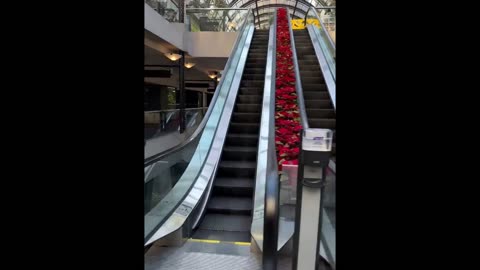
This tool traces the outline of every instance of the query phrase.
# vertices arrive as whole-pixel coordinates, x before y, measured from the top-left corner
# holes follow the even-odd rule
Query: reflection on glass
[[[146,3],[155,10],[164,18],[168,21],[171,22],[178,22],[179,20],[179,11],[178,4],[176,1],[172,0],[145,0]]]
[[[310,8],[307,13],[305,18],[307,24],[315,25],[314,30],[315,38],[318,42],[324,55],[333,78],[336,79],[336,67],[335,62],[336,50],[334,40],[331,36],[335,37],[335,9],[317,9]],[[320,11],[321,15],[317,12]]]

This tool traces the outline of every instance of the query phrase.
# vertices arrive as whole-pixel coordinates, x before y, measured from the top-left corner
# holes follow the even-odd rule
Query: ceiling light
[[[215,79],[216,75],[214,74],[210,74],[208,75],[211,79]]]
[[[196,65],[195,63],[185,63],[185,67],[188,69],[189,69]]]
[[[169,59],[172,61],[176,61],[182,57],[180,54],[170,53],[165,53],[164,55]]]

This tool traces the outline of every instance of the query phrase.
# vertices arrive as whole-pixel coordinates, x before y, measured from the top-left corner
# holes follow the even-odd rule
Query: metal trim
[[[301,82],[299,69],[298,64],[296,49],[295,45],[295,41],[291,24],[291,20],[290,16],[286,16],[288,17],[289,32],[290,32],[291,42],[292,55],[296,80],[295,86],[297,94],[297,102],[299,106],[300,113],[302,125],[302,128],[305,129],[309,128],[307,115],[306,112],[303,94],[303,90]]]

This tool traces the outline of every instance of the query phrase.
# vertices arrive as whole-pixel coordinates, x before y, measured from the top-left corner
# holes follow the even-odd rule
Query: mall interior
[[[319,270],[336,268],[336,201],[335,197],[336,169],[336,70],[336,0],[145,0],[144,14],[144,265],[146,270],[215,269],[266,269]]]

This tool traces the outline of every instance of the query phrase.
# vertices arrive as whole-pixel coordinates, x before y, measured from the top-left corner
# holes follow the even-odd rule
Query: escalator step
[[[260,122],[261,113],[244,113],[234,112],[231,121],[236,122],[252,122],[256,123]]]
[[[303,92],[304,99],[329,99],[330,97],[328,91],[305,91],[305,88]]]
[[[243,232],[225,231],[207,230],[199,229],[197,230],[196,230],[192,237],[192,238],[197,239],[203,239],[216,240],[232,242],[249,242],[251,241],[251,237],[249,232]]]
[[[239,90],[239,95],[262,95],[263,93],[263,88],[259,87],[257,88],[245,87],[241,87]]]
[[[233,112],[250,112],[259,113],[261,110],[261,104],[236,104],[235,107],[235,111]]]
[[[200,224],[199,229],[219,231],[230,231],[245,232],[249,232],[252,220],[251,216],[241,215],[229,215],[221,214],[207,213],[204,218],[203,222]]]
[[[303,91],[327,91],[327,89],[326,84],[319,84],[303,83],[302,81],[302,87]]]
[[[251,63],[252,64],[257,66],[266,65],[266,57],[261,57],[263,58],[251,58],[247,59],[246,64],[248,67]]]
[[[245,68],[243,73],[244,75],[247,74],[265,74],[265,70],[267,69],[260,67],[256,67],[254,68]]]
[[[324,83],[324,79],[323,76],[303,76],[302,74],[301,78],[301,82],[307,84]]]
[[[215,179],[214,185],[215,187],[233,189],[240,188],[247,189],[251,189],[253,192],[254,183],[254,179],[250,178],[229,177],[219,177]]]
[[[298,59],[299,67],[299,69],[302,69],[304,66],[309,65],[313,65],[318,68],[320,68],[319,65],[318,59]]]
[[[261,104],[262,102],[262,98],[264,98],[260,95],[238,95],[237,100],[238,103],[243,104]]]
[[[322,77],[323,79],[323,74],[321,73],[320,69],[318,70],[304,70],[300,71],[300,74],[302,78],[305,77]]]
[[[222,158],[226,160],[235,160],[244,161],[255,160],[257,155],[257,147],[251,147],[253,146],[248,147],[244,146],[225,146],[223,149],[223,153]]]
[[[224,195],[239,196],[247,196],[252,197],[254,190],[254,178],[230,177],[217,177],[214,182],[213,195],[221,195],[226,196]]]
[[[252,74],[246,74],[244,73],[242,77],[242,80],[263,80],[265,78],[265,74],[264,73]]]
[[[243,87],[256,87],[263,88],[264,84],[264,80],[250,80],[248,81],[242,80],[240,86]]]
[[[207,205],[207,213],[229,214],[242,215],[250,215],[252,210],[253,204],[252,198],[246,197],[233,197],[217,196],[213,196],[209,201]]]
[[[331,109],[306,109],[307,114],[308,118],[335,118],[335,110]]]
[[[232,122],[230,123],[229,132],[236,133],[244,133],[257,134],[259,133],[260,127],[259,123],[240,123]]]
[[[309,126],[312,128],[321,128],[330,129],[334,130],[336,127],[336,121],[335,119],[321,118],[315,118],[309,117],[308,120]]]
[[[321,109],[332,109],[333,107],[331,100],[305,100],[305,104],[306,108]]]
[[[226,143],[227,145],[238,146],[255,146],[255,148],[258,144],[258,135],[254,134],[237,134],[229,133],[228,135],[227,133]]]
[[[256,162],[250,161],[227,161],[221,160],[219,165],[218,174],[217,172],[218,177],[239,177],[254,178],[256,173]]]

